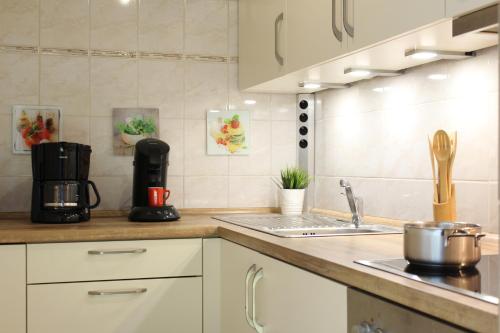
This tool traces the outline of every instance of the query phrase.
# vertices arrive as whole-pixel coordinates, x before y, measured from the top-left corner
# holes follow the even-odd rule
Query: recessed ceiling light
[[[248,100],[244,100],[244,104],[249,105],[255,105],[257,102],[256,101],[251,99],[246,99]]]
[[[119,0],[120,3],[125,6],[129,5],[130,1],[131,0]]]
[[[445,74],[436,73],[434,74],[430,74],[428,77],[428,79],[433,80],[443,80],[447,79],[447,75]]]

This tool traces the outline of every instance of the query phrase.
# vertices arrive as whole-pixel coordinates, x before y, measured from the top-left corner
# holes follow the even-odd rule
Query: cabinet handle
[[[261,325],[257,322],[256,317],[256,290],[257,284],[263,276],[263,268],[260,268],[255,274],[253,279],[252,288],[252,293],[253,313],[252,318],[254,326],[255,329],[257,333],[263,333],[264,331],[264,326]]]
[[[332,0],[332,30],[335,37],[339,42],[342,42],[342,34],[341,30],[337,28],[336,19],[336,5],[337,1],[336,0]]]
[[[127,289],[107,290],[98,290],[88,291],[88,295],[95,296],[115,295],[128,294],[139,294],[147,292],[147,288],[136,288],[134,289]]]
[[[247,322],[250,327],[255,328],[254,326],[253,319],[250,315],[249,308],[250,310],[249,303],[249,288],[250,280],[253,276],[256,270],[256,266],[254,263],[248,270],[246,274],[245,287],[245,313]]]
[[[279,63],[282,67],[284,63],[284,59],[279,52],[279,31],[278,26],[279,28],[279,23],[283,21],[284,17],[284,15],[285,14],[281,13],[276,17],[274,28],[275,28],[275,57],[278,63]]]
[[[348,0],[343,0],[343,24],[345,29],[347,33],[350,37],[354,38],[354,27],[349,24],[348,19]]]
[[[118,254],[139,254],[144,253],[148,250],[145,248],[138,248],[134,249],[121,249],[101,250],[89,250],[88,253],[90,255],[97,255]]]

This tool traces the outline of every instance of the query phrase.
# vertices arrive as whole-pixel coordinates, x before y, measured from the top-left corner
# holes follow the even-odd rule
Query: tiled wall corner
[[[341,190],[337,182],[342,178],[349,179],[353,185],[355,192],[364,199],[365,214],[370,215],[411,220],[432,220],[432,177],[427,138],[440,128],[458,131],[458,149],[454,167],[454,178],[457,190],[457,219],[482,224],[486,231],[498,232],[498,210],[495,190],[498,180],[498,47],[493,47],[479,52],[477,57],[460,61],[441,61],[410,69],[402,76],[391,78],[378,78],[358,83],[349,89],[321,92],[316,97],[320,106],[316,123],[316,204],[321,208],[331,208],[342,211],[348,211],[347,200],[339,195]],[[428,76],[433,73],[445,74],[447,79],[440,81],[429,80]]]

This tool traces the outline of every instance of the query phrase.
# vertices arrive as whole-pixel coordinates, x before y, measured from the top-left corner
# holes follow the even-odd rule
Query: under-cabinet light
[[[308,89],[308,90],[327,89],[340,89],[347,88],[350,86],[347,84],[338,84],[334,83],[318,82],[299,82],[298,85],[301,88]]]
[[[476,52],[467,52],[449,51],[426,49],[412,49],[405,51],[405,57],[411,57],[418,60],[427,60],[434,59],[438,60],[441,59],[454,60],[458,60],[472,57],[476,56]]]
[[[344,74],[347,74],[352,76],[361,77],[365,77],[386,76],[396,76],[400,75],[404,73],[404,71],[400,70],[389,70],[362,68],[347,68],[344,70]]]
[[[443,80],[447,79],[447,75],[446,74],[436,73],[434,74],[430,74],[428,77],[428,79],[433,80]]]

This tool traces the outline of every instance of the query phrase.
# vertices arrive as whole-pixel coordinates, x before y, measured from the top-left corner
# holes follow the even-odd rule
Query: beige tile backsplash
[[[0,52],[0,211],[30,211],[31,177],[30,156],[11,154],[11,106],[15,104],[60,105],[63,109],[63,139],[92,145],[91,177],[96,183],[102,195],[101,209],[128,209],[131,203],[132,171],[132,157],[113,156],[112,127],[112,107],[158,107],[160,111],[160,137],[171,145],[168,185],[172,192],[171,201],[178,207],[276,206],[276,188],[269,179],[278,172],[281,165],[295,163],[295,95],[246,94],[239,91],[237,85],[237,64],[228,57],[237,56],[237,29],[238,1],[232,0],[132,0],[125,6],[118,0],[0,0],[0,45],[40,47],[41,52],[25,51]],[[206,156],[206,113],[208,109],[250,110],[252,114],[252,153],[248,156]],[[98,55],[100,51],[118,51],[122,56]],[[62,49],[82,49],[74,56]],[[256,105],[245,105],[246,98],[256,100]]]
[[[112,144],[112,107],[158,107],[160,111],[160,137],[171,145],[168,185],[172,192],[171,201],[178,207],[253,207],[277,205],[277,191],[270,178],[279,174],[280,168],[296,164],[295,129],[295,95],[242,93],[237,86],[238,65],[228,59],[238,55],[237,42],[238,2],[234,0],[131,0],[125,6],[118,0],[5,0],[0,2],[0,45],[43,47],[44,52],[22,51],[0,53],[0,211],[30,211],[31,175],[30,157],[11,154],[11,106],[15,104],[50,104],[63,106],[63,140],[92,144],[91,177],[96,183],[103,197],[101,209],[128,209],[131,203],[132,157],[114,156]],[[498,137],[498,102],[497,48],[481,51],[476,58],[455,62],[443,61],[411,69],[400,77],[376,79],[358,83],[348,89],[317,93],[315,202],[317,207],[346,211],[348,207],[338,185],[340,178],[349,178],[358,194],[365,199],[365,214],[413,220],[432,218],[431,189],[431,173],[426,137],[439,128],[459,131],[459,148],[455,165],[455,175],[459,219],[482,224],[487,231],[497,231]],[[251,110],[252,153],[248,156],[206,156],[206,114],[207,109]],[[80,55],[52,55],[49,48],[83,49]],[[122,56],[102,56],[85,54],[89,50],[122,51]],[[445,81],[431,81],[426,78],[431,73],[447,74]],[[374,90],[379,87],[389,87],[382,94]],[[256,105],[245,105],[247,99],[256,100]]]
[[[42,0],[40,3],[40,46],[45,47],[71,48],[78,49],[88,49],[89,43],[89,34],[90,32],[88,28],[90,23],[89,4],[89,0]]]
[[[408,70],[404,75],[392,78],[379,78],[359,83],[348,89],[322,92],[317,95],[318,110],[316,122],[316,207],[348,211],[347,200],[340,194],[339,179],[350,179],[356,194],[364,198],[365,214],[370,215],[413,220],[432,220],[432,177],[427,138],[440,128],[458,131],[458,148],[453,174],[457,190],[457,212],[459,220],[482,224],[487,231],[498,231],[497,183],[498,175],[498,54],[497,46],[480,52],[476,58],[459,61],[441,61]],[[446,74],[447,78],[441,81],[428,80],[428,75],[433,73]],[[386,88],[384,92],[375,92],[374,88]]]

